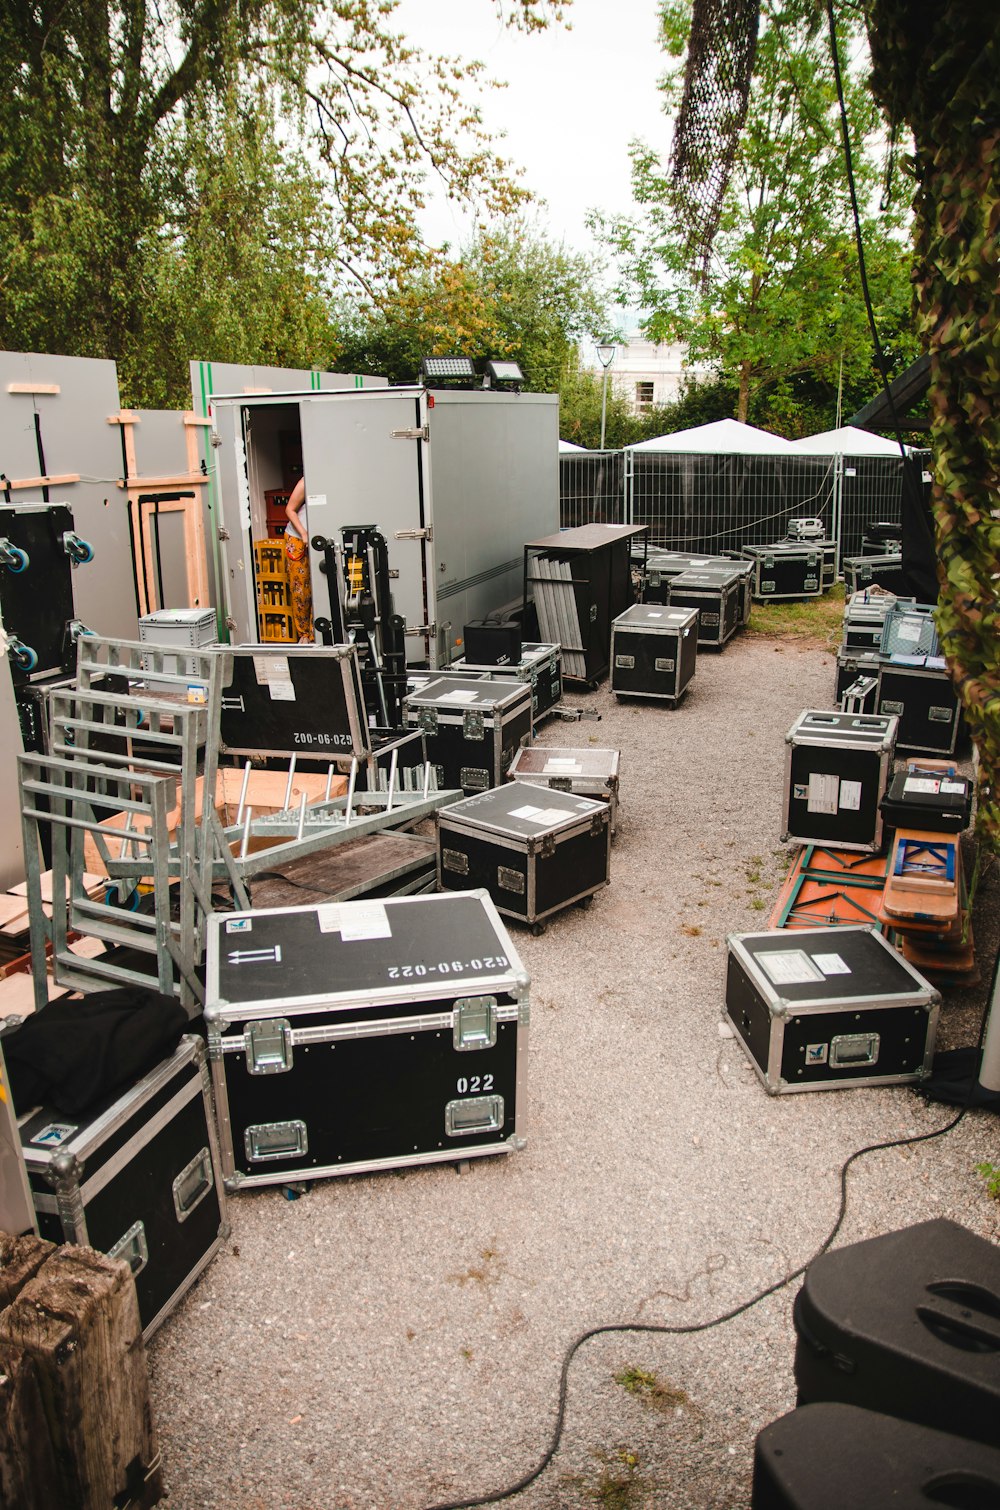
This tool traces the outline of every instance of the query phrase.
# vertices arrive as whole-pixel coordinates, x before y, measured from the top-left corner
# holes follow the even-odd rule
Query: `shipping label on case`
[[[811,772],[809,778],[808,787],[807,810],[811,813],[835,816],[839,810],[840,778],[836,775]]]
[[[839,806],[841,810],[860,811],[862,792],[862,783],[857,781],[840,780]]]
[[[803,950],[777,950],[757,953],[755,960],[774,985],[809,984],[823,981],[825,977],[821,971]]]
[[[391,938],[392,934],[385,906],[379,903],[356,903],[340,904],[321,904],[316,910],[317,920],[321,933],[339,932],[344,942],[369,940],[379,938]]]
[[[839,954],[834,953],[828,954],[812,953],[811,958],[824,976],[851,974],[850,968]]]

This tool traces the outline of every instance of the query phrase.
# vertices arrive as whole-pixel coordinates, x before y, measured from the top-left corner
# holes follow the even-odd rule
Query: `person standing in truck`
[[[290,493],[285,511],[288,522],[285,531],[285,551],[289,578],[294,634],[299,643],[314,643],[315,637],[312,616],[312,600],[308,537],[304,505],[306,500],[304,477],[300,477]]]

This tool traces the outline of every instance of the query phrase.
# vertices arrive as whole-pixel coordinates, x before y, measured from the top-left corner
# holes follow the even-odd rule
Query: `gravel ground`
[[[231,1200],[232,1239],[149,1346],[154,1407],[174,1510],[412,1510],[500,1491],[532,1470],[552,1440],[564,1351],[582,1330],[618,1322],[701,1328],[683,1336],[616,1332],[586,1342],[571,1365],[562,1445],[543,1474],[510,1503],[528,1507],[717,1510],[749,1505],[753,1444],[758,1429],[794,1405],[792,1306],[797,1280],[726,1324],[706,1326],[808,1261],[836,1221],[841,1163],[859,1147],[942,1127],[953,1114],[899,1087],[769,1098],[735,1040],[721,1033],[726,933],[762,928],[791,854],[778,843],[785,731],[803,708],[831,705],[835,666],[829,652],[740,636],[720,655],[704,654],[682,707],[617,702],[606,689],[565,700],[600,712],[602,723],[546,723],[541,743],[620,748],[622,808],[609,885],[586,911],[571,908],[537,938],[513,924],[514,943],[532,977],[526,1150],[477,1162],[460,1175],[452,1164],[318,1183],[293,1203],[274,1188]],[[997,1241],[1000,1206],[988,1197],[975,1163],[1000,1157],[996,1118],[978,1111],[942,1139],[874,1154],[854,1165],[841,1244],[944,1214]],[[986,985],[945,995],[938,1046],[973,1041]],[[993,872],[979,891],[976,934],[985,973],[996,952],[1000,883]]]

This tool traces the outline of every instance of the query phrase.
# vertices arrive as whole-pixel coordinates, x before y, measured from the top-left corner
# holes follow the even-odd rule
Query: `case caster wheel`
[[[12,543],[9,539],[3,538],[0,542],[0,564],[4,565],[12,574],[20,574],[30,565],[30,558],[26,552]]]
[[[295,1201],[308,1192],[309,1188],[309,1182],[295,1182],[282,1187],[282,1193],[287,1201]]]
[[[15,665],[19,670],[30,673],[38,666],[38,656],[35,650],[31,647],[18,640],[12,639],[8,646],[8,652]]]
[[[69,557],[73,565],[86,564],[94,560],[94,550],[91,544],[70,531],[62,535],[63,548]]]
[[[533,937],[540,937],[545,933],[547,924],[543,922],[536,922],[530,925],[530,932]]]
[[[593,896],[588,896],[579,900],[577,904],[580,909],[587,910],[591,907],[594,899]]]
[[[468,1173],[471,1166],[471,1161],[467,1159],[463,1159],[455,1162],[455,1169],[457,1174],[462,1175]]]

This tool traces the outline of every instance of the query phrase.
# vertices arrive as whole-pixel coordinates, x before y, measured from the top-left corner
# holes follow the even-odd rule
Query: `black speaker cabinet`
[[[811,1263],[794,1304],[796,1334],[795,1373],[799,1405],[831,1400],[856,1405],[994,1445],[1000,1440],[1000,1248],[948,1219],[938,1218],[829,1252]]]
[[[1000,1503],[1000,1449],[871,1411],[839,1403],[818,1403],[798,1408],[760,1431],[755,1448],[751,1510],[872,1510],[959,1507],[963,1510],[994,1510]]]

